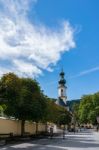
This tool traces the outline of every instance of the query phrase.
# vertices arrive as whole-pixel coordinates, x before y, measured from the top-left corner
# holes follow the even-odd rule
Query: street
[[[85,131],[77,133],[73,134],[75,133],[70,133],[66,135],[65,134],[65,139],[62,138],[62,136],[58,137],[54,137],[53,139],[43,139],[37,140],[30,142],[25,142],[20,144],[8,145],[1,147],[0,150],[85,150],[83,149],[90,150],[99,150],[99,133],[98,133],[88,130]]]

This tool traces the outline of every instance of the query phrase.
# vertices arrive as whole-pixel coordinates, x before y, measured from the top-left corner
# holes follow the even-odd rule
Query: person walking
[[[65,139],[65,126],[63,129],[63,139]]]
[[[50,137],[52,140],[53,136],[53,127],[51,125],[50,130]]]

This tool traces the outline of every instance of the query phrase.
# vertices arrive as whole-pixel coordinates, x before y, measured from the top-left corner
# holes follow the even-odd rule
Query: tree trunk
[[[48,126],[47,128],[47,121],[45,124],[45,132],[47,132],[48,128],[47,130]]]
[[[38,122],[36,122],[36,136],[38,132]]]
[[[64,124],[63,131],[63,139],[65,139],[65,126]]]
[[[23,136],[25,131],[25,120],[22,120],[21,123],[21,136]]]

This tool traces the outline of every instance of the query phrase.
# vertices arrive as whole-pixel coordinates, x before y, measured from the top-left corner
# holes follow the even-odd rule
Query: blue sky
[[[71,78],[71,76],[75,76],[84,71],[89,70],[96,67],[99,67],[99,15],[99,1],[95,0],[89,1],[91,0],[75,0],[77,1],[71,0],[50,0],[44,1],[46,0],[41,0],[36,7],[36,10],[38,14],[38,18],[39,18],[44,21],[47,25],[55,26],[57,21],[64,19],[69,20],[72,25],[76,28],[77,32],[75,35],[76,47],[70,51],[64,54],[63,55],[61,59],[55,69],[54,72],[50,73],[45,73],[47,74],[46,79],[44,75],[43,80],[40,78],[39,80],[44,89],[49,96],[53,93],[53,97],[57,97],[57,83],[54,83],[54,81],[57,81],[59,72],[61,70],[61,66],[60,64],[63,64],[66,75],[68,89],[67,92],[68,99],[73,99],[80,98],[83,94],[87,94],[92,93],[99,91],[99,83],[98,85],[99,79],[99,68],[95,71],[90,72],[78,77]],[[56,69],[60,68],[59,70]],[[51,82],[52,84],[49,83]]]
[[[21,76],[27,76],[35,78],[39,81],[42,88],[46,94],[50,97],[57,98],[58,94],[57,90],[59,75],[62,66],[63,66],[66,76],[68,90],[67,91],[67,96],[69,100],[79,98],[84,94],[90,94],[99,91],[99,46],[98,42],[99,38],[99,0],[36,0],[23,0],[25,1],[19,0],[7,0],[6,3],[0,0],[0,46],[0,75],[7,72],[12,71]],[[21,6],[19,2],[19,1],[21,2]]]

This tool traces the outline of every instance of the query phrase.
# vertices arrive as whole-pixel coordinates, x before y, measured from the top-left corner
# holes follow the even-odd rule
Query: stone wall
[[[20,135],[21,133],[21,121],[17,120],[4,118],[0,118],[0,134],[9,133],[17,134]],[[25,126],[25,132],[29,132],[31,134],[35,134],[36,130],[36,123],[26,121]],[[45,125],[41,123],[39,123],[38,126],[38,131],[45,131]]]

